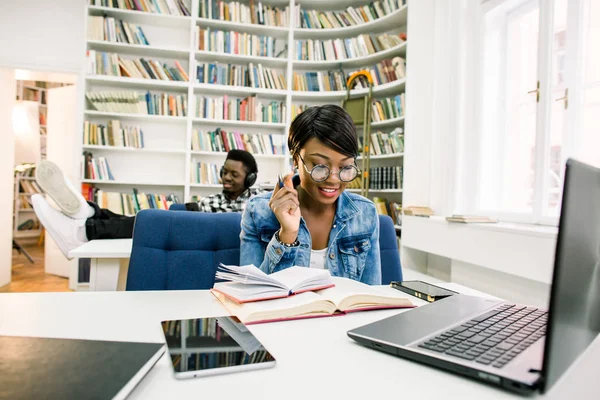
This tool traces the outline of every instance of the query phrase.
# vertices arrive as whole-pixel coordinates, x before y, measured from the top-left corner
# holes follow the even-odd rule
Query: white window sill
[[[520,235],[528,235],[546,237],[556,239],[558,232],[558,228],[554,226],[551,226],[528,224],[504,222],[492,223],[463,223],[449,222],[442,216],[431,216],[430,218],[426,218],[433,223],[440,223],[460,229],[472,229],[491,230],[517,234]],[[403,218],[424,218],[424,217],[403,216]]]

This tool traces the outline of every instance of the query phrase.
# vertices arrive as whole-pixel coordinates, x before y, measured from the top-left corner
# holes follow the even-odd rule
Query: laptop
[[[457,295],[348,331],[349,337],[364,345],[418,362],[460,374],[516,392],[530,394],[535,391],[546,392],[600,333],[600,223],[600,170],[569,158],[566,167],[562,205],[556,249],[549,310],[509,303],[504,301],[461,295]]]
[[[2,354],[0,361],[0,399],[110,399],[117,400],[125,399],[166,351],[163,343],[145,343],[27,337],[0,336],[0,347]]]

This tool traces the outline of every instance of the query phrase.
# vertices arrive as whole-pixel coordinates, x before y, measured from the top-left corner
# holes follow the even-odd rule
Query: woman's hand
[[[301,214],[299,204],[298,193],[293,187],[292,178],[293,174],[288,174],[283,179],[283,187],[280,188],[277,183],[269,204],[271,209],[282,227],[279,233],[279,238],[282,242],[291,244],[296,241],[299,229]]]

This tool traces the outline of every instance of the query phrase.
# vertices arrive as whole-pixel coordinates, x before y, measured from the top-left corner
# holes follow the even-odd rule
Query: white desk
[[[124,290],[125,286],[129,260],[132,249],[132,239],[111,239],[109,240],[92,240],[69,252],[69,256],[75,258],[91,258],[91,263],[89,291],[109,291]]]
[[[338,317],[254,325],[250,328],[277,360],[276,366],[271,369],[179,381],[173,378],[168,358],[164,356],[131,394],[130,399],[178,399],[199,398],[244,400],[249,399],[358,399],[362,400],[407,399],[524,399],[519,396],[455,375],[363,347],[346,336],[348,330],[403,311],[395,310],[384,310],[359,313]],[[206,291],[160,292],[141,292],[0,294],[0,335],[11,335],[151,342],[163,342],[160,320],[225,315],[224,308]],[[600,342],[598,338],[588,350],[560,380],[544,398],[549,399],[598,399],[600,384],[598,373],[600,366]],[[468,293],[455,283],[443,286]]]

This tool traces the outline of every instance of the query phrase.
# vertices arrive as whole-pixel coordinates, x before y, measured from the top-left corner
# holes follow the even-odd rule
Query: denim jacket
[[[336,212],[327,247],[325,267],[334,276],[345,277],[372,285],[381,285],[381,265],[379,243],[379,219],[373,202],[361,196],[344,191],[337,200]],[[281,245],[273,235],[280,229],[280,224],[268,204],[273,192],[267,192],[249,199],[242,217],[240,240],[241,240],[240,257],[241,265],[254,264],[268,274],[293,266],[310,266],[312,244],[311,235],[303,218],[301,218],[298,235],[299,246],[289,247]]]

